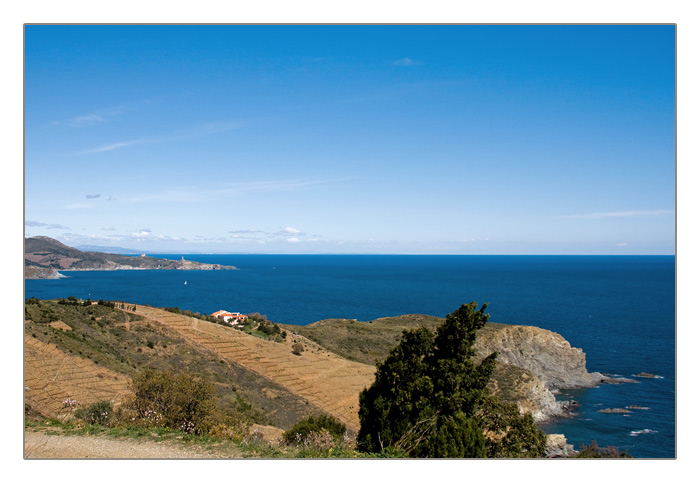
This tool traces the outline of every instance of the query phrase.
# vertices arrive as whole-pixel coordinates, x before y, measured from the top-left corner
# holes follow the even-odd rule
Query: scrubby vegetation
[[[148,427],[158,427],[175,428],[185,433],[206,434],[215,427],[223,426],[244,434],[246,427],[246,423],[237,412],[217,406],[216,395],[213,385],[192,373],[188,372],[160,371],[148,369],[138,373],[132,380],[134,398],[126,406],[123,412],[132,423]]]
[[[590,445],[583,445],[575,457],[580,458],[632,458],[632,456],[625,451],[621,450],[614,446],[609,446],[602,448],[598,447],[597,441],[593,440]]]
[[[44,301],[29,298],[25,302],[26,334],[55,345],[67,353],[78,356],[132,378],[133,398],[115,407],[111,401],[100,401],[84,406],[73,400],[64,401],[64,417],[52,423],[66,431],[108,432],[119,435],[173,437],[233,446],[247,455],[270,457],[391,457],[478,457],[501,458],[542,457],[547,439],[528,415],[522,416],[516,406],[497,399],[488,393],[488,383],[494,369],[496,353],[480,361],[474,360],[474,343],[477,331],[484,329],[488,316],[483,305],[479,311],[475,303],[464,305],[444,319],[436,329],[421,327],[403,331],[400,341],[378,365],[375,383],[360,394],[360,431],[357,437],[335,418],[325,415],[299,416],[278,427],[291,428],[278,440],[265,439],[260,429],[251,429],[254,423],[269,424],[267,416],[288,410],[278,387],[264,401],[278,406],[261,407],[249,399],[263,392],[252,374],[196,348],[172,330],[134,313],[129,304],[105,301],[92,303],[70,297],[64,300]],[[241,329],[264,337],[282,337],[286,330],[258,314],[251,314],[249,325]],[[579,456],[600,458],[629,457],[627,453],[611,447],[600,449],[595,441],[581,449]],[[300,355],[303,344],[295,337],[286,343]],[[40,418],[29,409],[28,426]],[[207,318],[174,308],[171,312]],[[318,413],[311,407],[301,414]],[[360,324],[346,320],[348,326]]]
[[[292,353],[299,356],[302,354],[305,349],[303,343],[299,342],[295,342],[292,346]]]
[[[86,408],[79,408],[75,410],[74,415],[75,417],[84,421],[89,424],[92,424],[104,426],[110,426],[112,422],[113,412],[114,410],[112,401],[100,401],[90,405]]]
[[[422,315],[404,315],[387,319],[379,319],[368,322],[360,322],[349,319],[330,319],[318,322],[305,326],[287,326],[286,330],[291,330],[317,343],[323,347],[350,360],[372,365],[385,360],[389,353],[400,341],[404,330],[409,330],[425,327],[432,330],[444,322],[444,318]]]
[[[90,360],[104,367],[133,378],[137,378],[141,367],[148,367],[160,371],[188,371],[195,374],[214,388],[218,407],[240,413],[242,417],[252,423],[270,424],[268,413],[255,401],[268,399],[259,397],[260,388],[256,377],[237,366],[226,363],[206,352],[197,350],[176,333],[162,326],[152,323],[129,310],[130,305],[118,302],[86,305],[80,300],[69,297],[65,303],[27,299],[25,306],[25,330],[27,334],[45,342],[53,344],[68,354]],[[270,400],[269,404],[284,402]],[[59,321],[66,325],[53,324]]]
[[[244,332],[253,335],[278,342],[282,342],[287,336],[287,332],[281,329],[279,325],[273,322],[268,320],[266,316],[258,313],[254,313],[248,314],[244,322],[238,325],[233,325],[219,318],[186,309],[182,310],[177,307],[166,307],[162,309],[170,312],[179,314],[218,324],[229,328],[233,328]]]
[[[492,396],[486,396],[476,415],[480,427],[484,428],[486,436],[485,441],[486,458],[532,458],[541,457],[545,452],[547,440],[546,435],[536,427],[533,419],[530,414],[521,415],[517,405],[502,402]]]
[[[534,425],[531,417],[522,417],[513,407],[499,404],[492,400],[486,405],[486,388],[495,365],[497,354],[493,353],[478,364],[472,361],[477,330],[483,327],[488,319],[486,304],[476,311],[476,302],[464,305],[448,316],[443,324],[437,328],[436,333],[424,328],[404,332],[401,341],[382,364],[378,364],[375,382],[360,394],[360,431],[358,435],[358,447],[363,451],[379,452],[390,446],[416,457],[476,458],[489,456],[506,457],[515,455],[542,456],[544,452],[544,437]]]
[[[300,421],[289,430],[284,433],[283,438],[287,444],[305,444],[316,436],[326,433],[335,443],[341,444],[343,437],[347,437],[347,427],[335,418],[327,415],[314,416],[312,415]]]

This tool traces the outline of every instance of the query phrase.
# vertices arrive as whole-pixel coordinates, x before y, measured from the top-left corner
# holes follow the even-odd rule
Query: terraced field
[[[223,360],[236,363],[283,387],[318,408],[336,417],[354,431],[359,430],[359,421],[357,413],[359,405],[358,397],[361,390],[371,385],[376,367],[344,359],[301,336],[290,334],[284,342],[280,343],[259,338],[216,324],[150,307],[138,305],[134,313],[173,329],[190,342],[214,352]],[[292,346],[295,341],[300,341],[307,347],[301,355],[292,354]]]
[[[25,355],[24,359],[25,389],[25,401],[31,404],[34,409],[48,416],[60,417],[64,412],[63,401],[70,398],[85,406],[99,401],[110,400],[117,406],[131,393],[129,387],[130,378],[93,363],[89,360],[67,354],[52,344],[44,342],[25,334]]]

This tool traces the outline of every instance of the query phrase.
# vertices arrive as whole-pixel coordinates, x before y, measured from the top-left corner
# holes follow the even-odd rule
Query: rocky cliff
[[[563,416],[571,410],[571,403],[556,401],[553,391],[572,388],[591,387],[606,381],[605,377],[598,373],[589,373],[586,368],[585,352],[578,348],[574,348],[559,334],[538,327],[496,324],[489,324],[478,336],[475,346],[478,358],[482,358],[495,351],[498,352],[498,364],[491,383],[491,389],[500,399],[515,402],[523,413],[531,413],[536,421],[543,421],[553,416]]]
[[[541,379],[548,389],[556,389],[586,387],[592,387],[604,381],[604,377],[598,373],[589,373],[586,368],[586,360],[585,353],[580,348],[572,348],[569,342],[557,333],[531,326],[505,325],[499,324],[497,330],[484,331],[480,334],[476,344],[477,353],[479,357],[484,357],[494,351],[499,353],[498,360],[503,363],[513,365],[528,370]]]
[[[606,380],[601,374],[587,372],[585,353],[580,349],[574,348],[559,334],[535,327],[488,323],[479,331],[475,346],[479,359],[495,351],[499,354],[495,371],[491,380],[490,389],[502,401],[516,403],[523,413],[530,413],[536,421],[543,421],[555,416],[565,416],[572,408],[572,404],[556,401],[554,390],[581,387],[592,387]],[[287,331],[297,332],[338,354],[350,359],[372,365],[386,358],[393,347],[399,342],[403,330],[410,330],[423,326],[433,330],[443,322],[444,318],[422,315],[411,314],[394,317],[381,318],[368,322],[344,319],[332,319],[321,321],[305,326],[286,326]]]

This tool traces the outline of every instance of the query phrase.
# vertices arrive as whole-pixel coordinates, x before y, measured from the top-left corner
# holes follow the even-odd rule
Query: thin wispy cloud
[[[107,109],[95,111],[89,114],[81,115],[66,119],[52,122],[53,125],[57,125],[80,128],[92,126],[106,122],[113,117],[123,113],[127,110],[123,108],[114,108],[110,109]]]
[[[271,233],[263,230],[255,229],[244,229],[240,230],[232,230],[228,231],[230,238],[234,239],[247,240],[259,240],[264,237],[270,237]]]
[[[88,199],[95,199],[100,197],[101,196],[100,194],[96,194],[92,195],[91,194],[87,194],[84,196]]]
[[[27,220],[26,222],[25,220],[25,226],[34,227],[40,227],[47,226],[47,223],[32,221]]]
[[[562,218],[573,219],[599,219],[610,218],[631,217],[660,216],[674,214],[675,210],[634,210],[632,211],[604,212],[582,214],[568,215],[562,217]]]
[[[339,182],[355,179],[355,177],[343,177],[339,178],[315,179],[294,179],[280,180],[260,181],[242,182],[230,183],[216,191],[222,193],[230,193],[256,191],[270,192],[275,191],[293,190],[294,189]]]
[[[160,192],[149,191],[128,196],[120,196],[120,202],[127,203],[160,202],[208,202],[215,196],[221,197],[254,192],[259,193],[288,192],[332,183],[339,183],[347,180],[358,179],[354,177],[343,177],[341,178],[309,179],[297,179],[262,181],[240,182],[221,184],[219,188],[206,187],[193,185],[187,186],[171,187]]]
[[[117,142],[100,146],[90,149],[76,153],[81,155],[88,154],[93,154],[111,151],[122,148],[127,147],[143,144],[148,144],[158,142],[158,140],[154,139],[141,139],[137,140],[133,140],[129,141]]]
[[[236,234],[269,234],[269,233],[262,230],[250,229],[247,229],[243,230],[231,230],[227,233]]]
[[[404,58],[396,60],[392,62],[392,65],[396,66],[407,67],[417,66],[422,64],[422,62],[406,57],[404,57]]]
[[[47,229],[55,229],[70,230],[71,228],[58,224],[50,224],[41,222],[31,221],[26,221],[24,226],[33,227],[43,227]]]
[[[165,143],[196,139],[207,136],[239,129],[246,125],[239,121],[228,121],[224,122],[204,123],[190,127],[186,129],[179,130],[167,136],[153,137],[148,137],[110,143],[75,153],[80,155],[101,153],[134,146]]]
[[[159,192],[155,192],[149,191],[134,195],[130,197],[120,197],[121,202],[126,203],[161,202],[194,202],[205,201],[209,199],[207,192],[200,187],[192,186],[183,186],[181,187],[175,187]]]
[[[307,235],[300,230],[292,227],[287,227],[283,229],[274,234],[280,236],[292,236],[290,235],[299,236],[303,236]]]

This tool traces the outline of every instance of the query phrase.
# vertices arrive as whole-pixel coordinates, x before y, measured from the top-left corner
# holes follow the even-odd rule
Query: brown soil
[[[59,320],[51,322],[48,324],[53,328],[66,331],[72,331],[72,329],[70,326]]]
[[[86,458],[97,459],[180,459],[203,458],[240,458],[242,454],[234,449],[229,448],[225,451],[218,451],[217,448],[194,445],[185,446],[181,444],[164,442],[158,442],[128,439],[118,439],[101,436],[79,436],[51,435],[41,432],[25,431],[24,458],[29,459],[82,459]]]
[[[63,402],[69,398],[76,401],[82,406],[105,400],[112,400],[117,407],[130,394],[128,377],[100,366],[89,360],[67,354],[52,344],[44,342],[25,334],[24,370],[25,374],[25,402],[42,414],[60,418],[65,417],[72,413],[71,408],[64,408]]]
[[[358,408],[360,391],[371,384],[374,378],[375,367],[347,360],[322,348],[317,344],[301,336],[289,335],[285,341],[280,343],[252,336],[235,329],[150,307],[138,305],[135,313],[175,330],[187,340],[216,353],[223,360],[236,363],[270,380],[340,420],[352,431],[359,430]],[[292,354],[292,344],[300,340],[306,349],[299,355]]]

